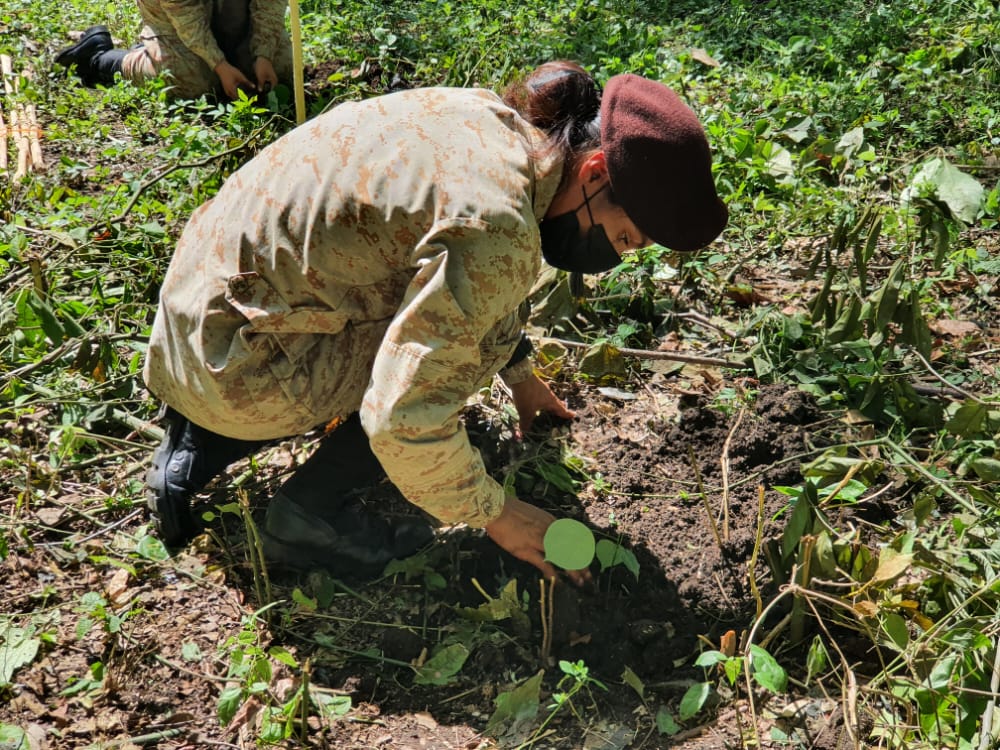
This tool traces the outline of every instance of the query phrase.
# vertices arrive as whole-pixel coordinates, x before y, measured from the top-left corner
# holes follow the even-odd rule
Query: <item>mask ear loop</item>
[[[589,220],[592,227],[597,226],[594,220],[589,204],[590,199],[591,199],[607,188],[610,183],[606,182],[602,187],[589,196],[587,194],[585,185],[581,185],[581,189],[584,197],[584,203],[576,208],[577,212],[581,206],[585,206],[587,210]]]

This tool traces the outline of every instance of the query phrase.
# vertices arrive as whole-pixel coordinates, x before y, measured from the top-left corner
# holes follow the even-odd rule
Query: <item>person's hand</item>
[[[514,404],[519,416],[519,426],[522,433],[529,430],[535,418],[541,411],[562,419],[573,419],[576,415],[551,390],[548,385],[534,374],[525,380],[510,386]]]
[[[238,92],[241,88],[249,94],[254,93],[256,89],[255,85],[236,67],[224,60],[215,67],[214,71],[219,78],[223,89],[225,93],[231,100],[235,100],[239,98]]]
[[[517,558],[533,565],[540,570],[546,581],[558,576],[553,565],[544,560],[544,534],[555,519],[550,513],[513,497],[508,497],[506,501],[501,515],[485,527],[486,532],[495,543]],[[589,570],[567,571],[567,576],[575,585],[580,586],[592,579]]]
[[[266,93],[276,86],[278,82],[278,78],[272,63],[269,59],[262,57],[257,57],[254,63],[254,73],[256,77],[258,91]]]

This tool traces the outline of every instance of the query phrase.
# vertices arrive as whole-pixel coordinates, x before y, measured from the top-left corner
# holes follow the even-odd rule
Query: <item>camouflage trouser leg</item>
[[[122,63],[122,76],[131,82],[138,83],[162,74],[167,74],[171,85],[170,94],[176,98],[193,98],[212,92],[222,94],[219,79],[206,63],[183,44],[176,35],[156,32],[147,25],[141,34],[142,46],[129,51]],[[290,86],[292,82],[292,67],[291,44],[287,32],[283,32],[278,54],[271,60],[279,80]],[[253,63],[249,46],[250,40],[246,39],[238,47],[231,62],[242,70],[250,80],[254,82]]]
[[[170,94],[177,98],[195,98],[203,94],[220,91],[219,79],[206,63],[183,44],[179,38],[172,34],[158,33],[148,26],[141,32],[142,45],[128,52],[122,63],[122,76],[133,83],[139,83],[162,74],[166,75],[171,86]]]

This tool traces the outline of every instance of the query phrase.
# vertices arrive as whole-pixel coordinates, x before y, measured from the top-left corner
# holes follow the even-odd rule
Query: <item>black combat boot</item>
[[[198,533],[200,526],[191,512],[190,498],[231,464],[260,448],[265,443],[240,440],[219,435],[195,424],[167,406],[165,416],[167,424],[162,443],[154,452],[147,476],[148,505],[154,514],[162,540],[169,546],[182,546]]]
[[[391,522],[365,508],[360,496],[386,475],[372,452],[356,413],[321,442],[317,449],[282,486],[269,502],[262,538],[265,557],[275,566],[297,570],[325,568],[341,576],[361,578],[379,575],[389,561],[410,556],[433,540],[433,530],[425,520],[415,517]]]
[[[76,66],[76,71],[84,85],[92,87],[98,84],[114,84],[114,73],[121,71],[121,62],[125,54],[123,50],[115,50],[108,26],[96,25],[85,30],[77,43],[60,51],[55,58],[55,62],[64,67]]]

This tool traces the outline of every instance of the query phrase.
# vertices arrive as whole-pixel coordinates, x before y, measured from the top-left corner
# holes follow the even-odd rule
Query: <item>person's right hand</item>
[[[219,78],[225,94],[232,100],[238,99],[238,91],[241,88],[250,95],[256,91],[256,87],[239,69],[228,62],[224,60],[216,66],[214,70]]]
[[[557,570],[544,558],[544,536],[555,517],[542,509],[513,497],[507,497],[502,514],[485,527],[486,532],[495,543],[517,558],[533,565],[540,570],[547,581],[557,576]],[[580,586],[592,579],[589,570],[567,571],[567,575],[574,584]]]

